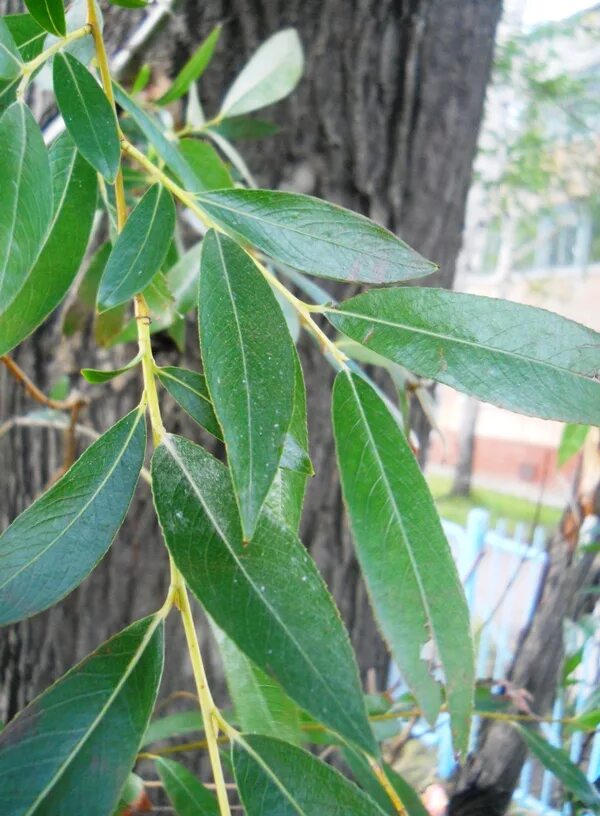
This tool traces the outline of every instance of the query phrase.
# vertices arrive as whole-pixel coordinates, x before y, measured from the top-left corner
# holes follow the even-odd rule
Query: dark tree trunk
[[[449,287],[461,241],[463,215],[502,0],[215,0],[185,0],[143,56],[157,71],[172,74],[216,21],[226,20],[217,58],[201,83],[208,112],[213,111],[226,85],[260,42],[283,26],[297,26],[306,51],[306,75],[290,100],[273,109],[273,117],[282,124],[282,133],[244,151],[261,184],[287,187],[322,196],[364,213],[391,228],[442,268],[430,282]],[[110,554],[85,584],[55,610],[5,631],[0,646],[0,683],[4,691],[1,715],[11,717],[31,696],[126,621],[155,608],[164,594],[166,563],[144,484]],[[333,374],[315,347],[303,339],[302,353],[309,396],[312,456],[317,474],[310,486],[303,526],[304,538],[334,592],[349,629],[363,672],[373,667],[383,683],[388,659],[372,619],[350,542],[335,467],[329,416],[329,393]],[[2,441],[4,466],[0,475],[3,525],[39,493],[61,456],[55,433],[29,429],[10,432]],[[19,359],[41,386],[48,386],[51,371],[66,370],[75,375],[80,364],[98,363],[101,356],[84,344],[59,348],[56,326],[48,326],[18,352]],[[140,393],[136,378],[119,391],[94,390],[99,395],[88,416],[96,427],[105,428],[132,405]],[[171,638],[171,659],[167,664],[166,690],[191,685],[179,635]],[[28,404],[13,382],[2,379],[2,417],[24,412]],[[107,31],[115,18],[123,26],[124,12],[111,8],[106,15]],[[180,417],[173,412],[166,424],[175,430]],[[122,27],[114,36],[123,41]]]

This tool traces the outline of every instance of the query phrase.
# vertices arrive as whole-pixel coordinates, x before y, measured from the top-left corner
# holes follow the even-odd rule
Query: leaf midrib
[[[227,537],[197,488],[191,474],[178,454],[177,450],[169,435],[165,435],[162,443],[182,472],[202,506],[212,525],[240,571],[261,602],[268,610],[272,617],[289,638],[321,683],[334,703],[334,709],[342,714],[343,718],[346,719],[346,713],[344,708],[339,706],[339,702],[336,695],[300,644],[293,633],[289,631],[277,613],[260,591],[231,546]],[[351,732],[355,732],[355,725],[352,718],[347,718],[351,725]]]
[[[142,414],[138,413],[131,430],[118,454],[118,455],[105,477],[95,490],[92,495],[68,525],[40,551],[17,571],[10,576],[3,584],[0,584],[0,590],[3,590],[6,586],[12,582],[24,571],[28,569],[35,563],[68,532],[71,527],[78,521],[104,488],[120,462],[141,420]],[[10,526],[6,532],[9,533]]]
[[[5,257],[4,263],[0,275],[0,291],[3,289],[6,273],[14,242],[16,218],[21,198],[21,186],[26,148],[27,146],[25,112],[24,106],[20,105],[19,109],[21,114],[21,130],[23,135],[19,142],[21,148],[18,163],[17,187],[14,200],[14,204],[10,218],[11,228],[10,239]],[[9,304],[13,302],[14,296]]]
[[[156,614],[140,644],[134,653],[122,677],[117,684],[104,705],[76,745],[73,750],[63,762],[56,773],[23,816],[34,816],[37,807],[62,777],[94,732],[122,689],[134,669],[137,665],[148,644],[162,620],[161,614]]]
[[[400,323],[391,321],[341,309],[326,308],[326,312],[337,315],[346,316],[367,322],[371,322],[392,328],[406,331],[458,345],[462,345],[478,350],[482,350],[491,354],[498,354],[514,358],[529,364],[537,365],[578,377],[588,382],[599,383],[594,377],[580,372],[533,357],[529,357],[519,352],[505,350],[482,343],[452,336],[444,333],[416,327],[409,324]],[[436,374],[436,378],[440,375]]]

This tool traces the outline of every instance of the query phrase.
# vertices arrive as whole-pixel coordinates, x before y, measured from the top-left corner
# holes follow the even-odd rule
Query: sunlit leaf
[[[366,716],[356,667],[348,639],[336,609],[314,563],[295,535],[264,511],[251,543],[245,547],[230,476],[226,468],[201,448],[182,438],[167,435],[154,454],[152,465],[153,494],[165,540],[175,562],[192,590],[215,622],[252,661],[277,680],[289,696],[318,719],[367,751],[376,751]]]
[[[137,482],[145,451],[146,433],[143,413],[135,409],[93,443],[63,477],[19,516],[0,537],[0,624],[6,624],[32,615],[52,605],[74,589],[92,570],[108,549],[125,516]]]
[[[223,100],[219,116],[223,118],[243,114],[274,103],[288,95],[296,86],[302,74],[304,64],[302,48],[296,29],[289,28],[279,32],[272,36],[261,45],[236,79]]]
[[[157,616],[140,620],[106,642],[25,708],[0,734],[0,799],[5,814],[36,816],[52,816],[85,812],[85,816],[110,816],[117,805],[121,790],[131,769],[154,704],[162,672],[163,654],[163,620]]]
[[[419,277],[435,272],[435,267],[390,232],[366,218],[343,208],[313,197],[288,192],[240,188],[236,189],[201,193],[197,198],[198,202],[214,221],[238,240],[255,246],[276,260],[313,275],[345,281],[356,281],[368,283],[390,283]]]
[[[337,329],[376,352],[406,367],[418,375],[431,378],[501,407],[531,415],[579,423],[600,424],[600,382],[596,379],[599,369],[600,334],[579,324],[548,311],[512,302],[432,288],[405,287],[401,288],[372,290],[348,300],[326,316]]]
[[[120,146],[115,115],[104,92],[87,68],[71,54],[58,52],[53,59],[53,81],[57,104],[67,129],[80,152],[107,181],[114,182],[120,160]]]
[[[457,571],[429,490],[404,434],[375,390],[357,375],[341,372],[336,379],[333,395],[333,419],[337,454],[344,497],[348,509],[358,557],[376,616],[396,662],[429,721],[434,724],[440,705],[440,689],[422,652],[427,640],[432,639],[445,676],[446,693],[456,749],[466,751],[474,693],[474,664],[467,605]]]
[[[232,188],[234,184],[228,169],[213,146],[207,142],[194,139],[183,139],[179,145],[181,153],[192,169],[198,181],[196,189],[198,191]]]
[[[294,348],[283,316],[270,287],[252,261],[241,248],[226,236],[210,231],[203,240],[198,306],[200,339],[207,385],[224,436],[234,487],[238,499],[245,538],[251,540],[259,514],[276,473],[293,410],[294,372]]]

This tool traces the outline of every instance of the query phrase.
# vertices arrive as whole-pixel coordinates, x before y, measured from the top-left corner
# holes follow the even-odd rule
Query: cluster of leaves
[[[171,590],[162,608],[111,638],[24,709],[0,735],[0,797],[6,814],[84,813],[105,816],[139,797],[139,784],[129,775],[141,746],[185,730],[185,723],[150,722],[162,673],[164,617],[177,605],[190,632],[186,586],[198,600],[217,630],[239,731],[210,706],[192,720],[212,740],[219,728],[232,743],[230,761],[246,813],[381,814],[403,806],[410,815],[425,813],[414,791],[380,760],[380,738],[368,715],[389,702],[364,698],[352,649],[335,604],[297,533],[310,466],[303,373],[293,340],[298,318],[324,347],[338,371],[332,395],[332,417],[341,482],[361,567],[379,625],[423,715],[433,725],[442,705],[448,707],[456,751],[466,751],[474,696],[473,654],[466,601],[431,495],[407,440],[401,414],[317,324],[319,314],[364,353],[515,411],[577,423],[600,423],[599,334],[550,313],[508,302],[401,284],[432,272],[434,266],[389,232],[362,216],[306,195],[255,189],[232,140],[269,129],[247,115],[289,94],[302,72],[302,53],[295,31],[282,31],[263,44],[230,88],[215,118],[204,120],[194,85],[209,63],[220,33],[215,28],[157,103],[142,105],[137,94],[149,77],[143,70],[130,94],[104,76],[102,88],[91,66],[91,35],[102,74],[102,34],[92,0],[86,25],[59,0],[29,1],[30,13],[0,19],[1,72],[0,165],[4,205],[0,213],[0,354],[7,354],[52,313],[75,282],[100,209],[111,223],[111,239],[97,250],[79,286],[64,327],[75,332],[82,314],[97,313],[96,336],[107,344],[139,339],[139,354],[117,371],[84,370],[87,381],[99,384],[139,365],[144,374],[141,404],[94,442],[67,472],[0,536],[0,623],[11,624],[47,609],[76,588],[106,554],[127,512],[144,463],[148,412],[155,444],[149,479],[164,540],[173,565]],[[226,813],[228,809],[180,764],[158,757],[155,766],[177,813]],[[149,331],[168,330],[182,344],[185,314],[197,310],[203,372],[155,365]],[[156,381],[206,430],[226,444],[227,466],[189,439],[166,433],[160,418]],[[66,129],[48,148],[23,96],[28,84],[50,59],[55,98]],[[337,305],[301,302],[281,281],[290,267],[296,274],[364,284],[384,284]],[[179,254],[176,208],[190,210],[205,226],[202,242]],[[358,786],[301,747],[319,741],[340,746]],[[180,134],[170,132],[162,108],[187,94],[188,122]],[[194,635],[188,638],[201,704],[208,699]],[[132,213],[123,219],[124,190]]]

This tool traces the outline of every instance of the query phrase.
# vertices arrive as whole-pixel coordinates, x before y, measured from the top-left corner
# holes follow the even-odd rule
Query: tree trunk
[[[568,619],[576,619],[585,612],[591,612],[595,597],[579,593],[583,586],[596,584],[600,576],[600,559],[591,554],[580,557],[576,552],[583,518],[600,515],[600,437],[595,428],[588,437],[575,509],[569,508],[565,513],[559,530],[550,543],[548,564],[541,582],[532,619],[521,637],[508,678],[518,688],[527,689],[533,696],[532,711],[541,716],[551,713],[557,689],[563,658],[563,624]],[[449,810],[450,816],[500,816],[506,812],[517,784],[527,753],[522,739],[511,725],[487,720],[481,731],[477,747],[457,776]]]
[[[463,401],[463,407],[458,435],[458,454],[453,483],[451,489],[451,495],[465,497],[470,496],[475,449],[477,416],[479,411],[479,402],[471,397],[465,397]]]
[[[284,26],[297,26],[306,51],[306,75],[290,100],[273,109],[273,117],[283,125],[279,135],[243,150],[261,185],[284,186],[321,196],[369,215],[393,230],[442,267],[429,283],[450,286],[461,239],[464,213],[501,0],[214,0],[185,0],[142,56],[160,72],[172,75],[215,22],[226,20],[217,57],[200,84],[207,110],[212,113],[227,84],[262,40]],[[54,610],[6,630],[0,644],[0,685],[4,689],[0,717],[11,717],[24,703],[112,632],[158,605],[166,589],[166,563],[145,485],[141,485],[128,519],[106,559],[84,585]],[[308,390],[312,456],[317,474],[310,485],[302,534],[334,593],[351,635],[363,673],[374,667],[379,683],[384,683],[388,658],[372,619],[350,541],[335,466],[329,414],[330,388],[333,374],[315,346],[303,338],[301,348]],[[2,523],[6,524],[40,492],[61,457],[56,433],[21,428],[2,439],[4,461],[11,463],[1,471]],[[17,353],[20,361],[42,387],[48,387],[52,371],[69,371],[75,378],[80,365],[106,364],[109,355],[94,351],[90,343],[59,343],[55,322],[43,329]],[[105,428],[139,399],[139,383],[135,377],[122,387],[93,389],[96,400],[87,415],[96,427]],[[171,633],[164,691],[191,685],[180,636]],[[2,417],[24,412],[30,406],[18,389],[2,375]],[[116,18],[120,27],[113,35],[123,40],[124,11],[106,8],[106,30]],[[165,421],[170,430],[177,430],[182,417],[173,409]],[[214,650],[210,649],[209,674],[215,676]],[[199,433],[188,425],[185,430],[195,439]]]

